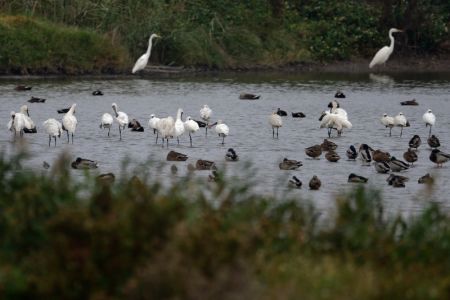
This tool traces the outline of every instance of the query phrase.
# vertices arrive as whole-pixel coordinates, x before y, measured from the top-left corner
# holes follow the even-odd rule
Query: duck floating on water
[[[225,156],[225,160],[230,161],[237,161],[239,160],[239,156],[238,156],[233,148],[229,148]]]
[[[338,162],[340,160],[340,156],[334,151],[328,151],[325,155],[326,159],[331,162]]]
[[[302,112],[292,112],[292,117],[295,118],[304,118],[307,116]]]
[[[337,144],[333,142],[328,140],[329,139],[324,139],[323,143],[321,145],[322,150],[325,151],[332,151],[337,149]]]
[[[136,119],[132,119],[128,124],[128,128],[131,128],[131,131],[138,132],[144,132],[144,128],[141,126],[140,121],[139,123]]]
[[[335,94],[334,97],[337,98],[346,98],[346,96],[342,91],[338,90]]]
[[[37,97],[33,97],[33,95],[28,101],[28,102],[33,103],[45,103],[46,99]]]
[[[416,106],[420,104],[415,100],[417,99],[411,99],[413,100],[402,101],[400,104],[403,106]]]
[[[166,160],[169,161],[186,161],[188,158],[189,157],[185,154],[180,153],[175,151],[170,151],[167,155]]]
[[[374,164],[375,170],[379,173],[387,173],[391,171],[390,166],[387,162],[381,161],[383,162],[375,162]]]
[[[388,163],[390,167],[391,171],[396,172],[400,172],[409,169],[410,165],[406,163],[403,161],[396,159],[393,155],[390,159],[390,160]]]
[[[300,189],[302,185],[302,182],[294,175],[288,182],[288,186],[292,188],[295,188]]]
[[[92,92],[92,95],[95,96],[103,96],[104,95],[102,91],[100,90],[96,90]]]
[[[256,95],[251,93],[242,93],[239,95],[239,99],[244,100],[256,100],[260,98],[260,95]]]
[[[196,170],[216,170],[217,168],[214,162],[212,161],[198,159],[196,163]]]
[[[305,150],[306,155],[312,158],[317,159],[321,156],[322,152],[322,146],[318,144],[316,145],[314,145],[307,148]]]
[[[358,152],[357,152],[355,147],[352,145],[351,144],[348,150],[347,148],[346,154],[349,160],[355,160],[357,158],[358,154]]]
[[[428,173],[418,179],[418,183],[421,184],[433,184],[434,182],[434,178]]]
[[[286,159],[288,158],[284,158],[282,162],[279,164],[279,168],[282,170],[295,170],[302,166],[302,162],[301,161]]]
[[[282,111],[279,107],[276,112],[277,115],[282,116],[287,116],[287,112],[283,110]]]
[[[355,183],[366,183],[368,180],[369,179],[359,175],[357,175],[353,173],[351,173],[348,177],[348,182]]]
[[[319,189],[321,186],[321,182],[319,178],[315,175],[311,178],[311,179],[309,183],[309,186],[311,190],[319,190]]]
[[[388,152],[385,152],[381,150],[378,149],[372,152],[373,161],[374,160],[376,162],[387,162],[389,161],[391,156],[390,155]]]
[[[30,86],[21,85],[17,85],[15,88],[16,91],[27,91],[32,89],[32,87]]]
[[[77,169],[93,169],[98,168],[98,163],[95,161],[87,159],[82,159],[84,158],[77,157],[76,160],[71,163],[72,168]]]

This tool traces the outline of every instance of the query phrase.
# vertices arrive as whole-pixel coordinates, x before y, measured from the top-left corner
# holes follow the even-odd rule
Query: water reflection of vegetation
[[[214,299],[246,298],[273,299],[343,299],[412,299],[445,298],[449,297],[450,243],[450,219],[434,204],[412,219],[390,218],[384,214],[381,198],[377,192],[360,188],[338,198],[336,214],[329,227],[318,226],[315,209],[297,199],[276,199],[254,195],[246,184],[220,177],[217,182],[202,184],[190,178],[181,179],[167,189],[155,180],[147,182],[125,174],[113,184],[99,182],[87,175],[86,180],[80,183],[71,179],[66,160],[61,159],[46,176],[33,171],[20,170],[22,156],[0,159],[0,294],[2,298],[63,299],[157,299],[161,298]]]

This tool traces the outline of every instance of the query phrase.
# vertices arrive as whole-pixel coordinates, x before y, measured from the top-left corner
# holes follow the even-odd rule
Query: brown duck
[[[312,146],[305,149],[305,154],[312,158],[319,158],[322,153],[322,149],[321,145],[317,144],[317,145]]]
[[[302,166],[302,162],[301,161],[286,159],[288,158],[284,158],[282,162],[279,164],[279,168],[282,170],[295,170]]]
[[[331,162],[335,162],[339,161],[340,157],[335,151],[328,151],[325,155],[326,159]]]
[[[209,170],[213,169],[213,170],[217,169],[214,162],[212,161],[198,159],[196,163],[196,169],[199,170]]]
[[[328,140],[329,139],[324,139],[323,143],[321,145],[322,151],[329,151],[336,150],[338,145],[333,142]]]
[[[309,183],[309,186],[311,190],[318,190],[321,186],[321,182],[319,178],[315,175],[311,178],[311,179]]]
[[[403,157],[407,162],[412,164],[418,160],[418,158],[417,153],[410,148],[408,148],[408,149],[405,153],[404,151]]]
[[[391,157],[389,153],[388,152],[384,152],[378,149],[374,151],[373,150],[372,156],[374,161],[379,162],[385,162],[390,161],[390,157]]]
[[[167,155],[167,161],[186,161],[188,158],[188,156],[184,154],[178,152],[172,151],[170,151]]]

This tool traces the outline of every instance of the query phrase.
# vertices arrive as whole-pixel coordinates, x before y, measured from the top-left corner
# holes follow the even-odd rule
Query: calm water
[[[225,75],[220,77],[198,78],[156,79],[131,78],[115,79],[38,79],[22,80],[4,79],[0,81],[1,101],[0,112],[4,125],[0,133],[0,148],[10,154],[17,152],[17,147],[6,127],[11,110],[18,111],[21,105],[27,104],[32,118],[38,127],[38,133],[25,135],[32,157],[27,161],[28,167],[42,171],[43,160],[51,163],[62,151],[68,151],[74,158],[78,156],[97,160],[100,167],[98,171],[120,173],[122,160],[127,156],[136,165],[142,164],[150,158],[156,162],[164,161],[169,149],[189,155],[187,162],[177,162],[180,176],[185,175],[188,162],[195,164],[196,159],[213,160],[227,169],[227,174],[244,177],[250,174],[255,182],[255,190],[261,193],[278,194],[287,192],[286,184],[289,177],[295,175],[303,181],[304,188],[291,193],[315,200],[318,207],[326,209],[334,205],[334,196],[352,187],[346,180],[351,172],[368,177],[371,185],[383,190],[387,207],[392,211],[409,212],[420,211],[426,202],[421,195],[425,194],[424,187],[416,183],[418,178],[430,171],[437,179],[437,187],[433,195],[426,195],[449,208],[450,177],[449,166],[438,170],[429,159],[430,150],[426,142],[428,131],[422,121],[422,114],[430,107],[438,118],[433,132],[440,138],[443,151],[450,152],[450,74],[433,74],[353,75],[337,74],[296,76],[278,75]],[[120,109],[146,127],[151,112],[160,117],[175,116],[178,108],[183,108],[185,115],[199,120],[199,109],[206,103],[213,109],[213,120],[222,119],[231,129],[223,147],[219,137],[212,132],[206,138],[203,129],[193,135],[194,148],[189,148],[189,136],[182,136],[180,146],[173,140],[167,149],[155,144],[154,133],[147,129],[144,133],[125,132],[123,140],[119,141],[117,123],[111,131],[112,136],[108,138],[106,131],[99,129],[101,115],[105,112],[112,113],[111,102],[116,102]],[[385,181],[387,175],[376,173],[373,167],[362,166],[359,161],[346,161],[345,151],[350,144],[367,143],[375,149],[382,149],[401,159],[413,134],[419,134],[424,144],[419,148],[419,159],[415,167],[401,174],[410,178],[406,188],[391,188]],[[339,163],[330,163],[323,157],[319,160],[307,159],[303,148],[322,142],[328,131],[319,129],[318,118],[338,89],[346,93],[347,99],[339,99],[342,108],[346,109],[354,128],[345,131],[342,137],[331,139],[339,145],[337,151],[341,156]],[[48,147],[48,136],[42,131],[42,122],[49,118],[63,118],[55,110],[69,106],[77,102],[76,115],[78,122],[74,145],[68,145],[65,136],[57,141],[57,147]],[[400,129],[393,129],[393,136],[388,138],[388,131],[381,126],[379,119],[384,112],[394,116],[402,110],[412,125],[404,130],[403,137],[399,137]],[[268,115],[279,107],[287,111],[290,116],[284,117],[279,139],[272,139],[272,130],[268,123]],[[303,165],[298,171],[281,171],[277,165],[284,158],[301,160]],[[229,147],[233,147],[240,156],[240,162],[224,163],[224,154]],[[307,187],[309,180],[315,173],[322,181],[321,191],[310,191]],[[260,93],[262,99],[255,101],[238,100],[240,92]],[[18,92],[13,89],[19,83],[33,86],[32,91]],[[416,98],[420,106],[400,106],[400,101],[408,100]],[[26,102],[31,96],[47,98],[45,104]],[[164,179],[170,177],[169,163],[157,175]],[[241,172],[246,162],[252,162],[255,167],[254,172]],[[306,113],[305,119],[293,119],[289,113],[299,111]],[[105,96],[91,96],[94,89],[101,89]],[[206,178],[210,171],[198,171],[197,176]],[[75,175],[82,172],[74,170]]]

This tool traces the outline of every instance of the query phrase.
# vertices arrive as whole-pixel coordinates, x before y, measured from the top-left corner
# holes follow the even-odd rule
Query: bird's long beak
[[[31,116],[29,114],[29,110],[27,108],[27,116]]]
[[[213,126],[217,125],[217,122],[214,123],[210,125],[208,125],[208,128],[212,128]]]

